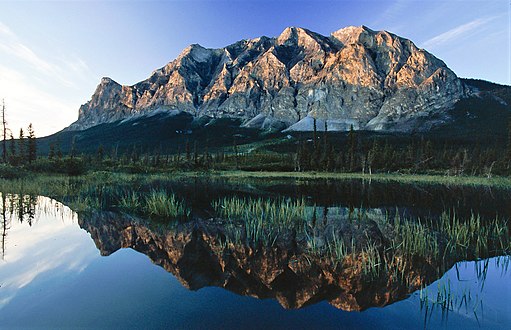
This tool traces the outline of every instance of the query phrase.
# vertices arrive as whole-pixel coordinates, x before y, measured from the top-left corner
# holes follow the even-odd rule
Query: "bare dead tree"
[[[6,143],[7,139],[7,124],[5,116],[5,100],[2,100],[2,118],[3,138],[3,149],[2,158],[4,163],[7,163],[7,147]]]

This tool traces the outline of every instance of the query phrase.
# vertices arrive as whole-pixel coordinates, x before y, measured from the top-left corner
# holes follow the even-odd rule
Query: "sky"
[[[177,57],[184,48],[194,43],[213,48],[223,47],[239,40],[263,36],[277,36],[288,26],[302,27],[325,35],[349,25],[364,25],[374,30],[385,30],[410,39],[418,46],[427,50],[444,61],[458,76],[483,79],[503,84],[511,85],[511,0],[474,0],[426,1],[420,0],[338,1],[280,1],[276,0],[244,1],[202,1],[198,0],[180,1],[10,1],[0,0],[0,99],[4,99],[8,124],[15,137],[19,136],[19,129],[33,123],[37,137],[49,135],[62,129],[77,120],[79,107],[89,100],[101,78],[107,76],[122,84],[132,85],[149,77],[151,73]]]

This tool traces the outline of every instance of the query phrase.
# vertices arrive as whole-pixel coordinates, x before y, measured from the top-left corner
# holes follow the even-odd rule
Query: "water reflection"
[[[398,277],[364,272],[363,259],[347,256],[348,262],[341,264],[318,254],[311,253],[310,246],[282,232],[275,244],[269,246],[248,244],[233,236],[235,232],[222,219],[196,217],[189,222],[153,221],[137,216],[111,211],[96,211],[78,215],[62,204],[50,198],[1,194],[2,215],[2,259],[0,264],[0,324],[7,326],[40,326],[43,319],[47,327],[70,326],[160,327],[164,324],[179,327],[196,328],[224,324],[240,327],[270,326],[286,319],[286,327],[302,327],[306,324],[332,328],[344,324],[351,327],[364,328],[420,327],[430,328],[458,326],[506,327],[511,324],[510,310],[511,285],[509,268],[510,258],[500,257],[470,262],[447,258],[443,260],[416,258],[408,263]],[[356,221],[361,210],[353,207],[323,207],[312,210],[314,216],[309,243],[325,246],[332,233],[341,233],[383,244],[389,239],[375,227],[387,211],[383,208],[365,209],[365,222]],[[218,323],[200,323],[194,312]],[[140,311],[154,310],[150,317]],[[156,267],[140,256],[145,255]],[[268,304],[276,300],[280,306]],[[306,212],[311,212],[311,206],[306,206]],[[181,285],[192,291],[181,290]],[[245,296],[259,298],[246,300]],[[359,313],[343,311],[365,311]]]
[[[1,194],[2,208],[1,212],[2,220],[2,259],[0,263],[0,288],[1,292],[0,309],[25,290],[30,291],[32,287],[37,286],[49,278],[53,280],[63,276],[67,273],[80,272],[97,252],[90,248],[90,236],[77,226],[77,215],[72,210],[60,203],[48,198],[36,196]]]
[[[450,317],[459,316],[472,320],[478,327],[487,328],[502,328],[511,323],[511,306],[509,305],[511,297],[511,286],[507,284],[511,279],[509,268],[511,261],[511,256],[501,256],[496,258],[457,263],[437,281],[415,293],[414,298],[419,300],[421,313],[424,321],[424,328],[430,328],[435,326],[432,321],[436,317],[436,322],[448,327]]]
[[[160,180],[140,185],[137,189],[141,191],[148,191],[152,189],[163,189],[175,193],[181,198],[189,202],[191,207],[197,211],[207,208],[212,201],[220,198],[234,196],[239,197],[266,198],[287,197],[299,199],[304,198],[312,204],[330,207],[335,206],[342,206],[351,209],[357,208],[380,209],[391,212],[397,208],[410,216],[419,217],[437,216],[446,211],[455,212],[461,216],[467,217],[474,213],[490,219],[499,216],[511,219],[511,206],[508,202],[511,197],[511,190],[487,187],[432,185],[404,183],[367,181],[361,180],[303,179],[244,179],[188,178],[186,179]]]
[[[337,308],[348,311],[359,311],[378,306],[384,306],[406,298],[411,293],[426,286],[439,278],[459,260],[450,258],[446,259],[432,257],[428,259],[416,258],[407,260],[402,256],[403,263],[393,267],[402,267],[399,272],[388,271],[375,274],[365,270],[366,259],[359,254],[347,255],[342,263],[314,253],[297,245],[303,244],[293,239],[269,246],[244,244],[242,239],[232,239],[229,226],[217,219],[199,220],[183,223],[173,222],[163,225],[116,212],[96,212],[79,216],[79,224],[89,232],[102,255],[109,255],[122,248],[131,248],[146,255],[155,263],[174,275],[187,289],[196,290],[211,286],[221,287],[236,293],[261,299],[274,298],[286,309],[302,308],[325,300]],[[374,220],[363,222],[344,222],[341,226],[343,232],[358,237],[360,242],[368,240],[383,242],[387,239],[375,227]],[[334,208],[329,213],[325,207],[324,218],[319,218],[317,227],[324,232],[316,232],[319,241],[333,231],[331,221],[347,216],[349,210],[342,208]],[[381,210],[374,210],[368,213],[375,219],[382,215]],[[378,270],[381,266],[372,264]]]

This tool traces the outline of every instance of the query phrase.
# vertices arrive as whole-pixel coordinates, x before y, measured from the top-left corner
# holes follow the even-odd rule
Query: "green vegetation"
[[[391,274],[396,279],[403,278],[413,260],[421,260],[431,265],[447,265],[453,261],[480,258],[511,253],[511,241],[508,221],[497,218],[490,221],[482,221],[479,215],[473,215],[467,219],[460,219],[457,215],[444,212],[439,218],[425,219],[401,218],[398,213],[393,218],[386,215],[371,217],[363,210],[359,210],[330,224],[330,234],[325,230],[328,221],[325,208],[322,219],[318,214],[316,206],[307,206],[303,199],[299,201],[251,199],[231,197],[222,199],[213,203],[217,215],[229,222],[229,227],[227,241],[237,244],[245,244],[256,247],[261,245],[270,247],[280,244],[288,244],[284,240],[302,242],[308,252],[318,258],[324,258],[335,264],[355,264],[363,274],[372,277]],[[373,222],[377,224],[379,230],[370,229]],[[385,238],[380,238],[380,231]],[[346,224],[350,224],[348,231]]]
[[[279,235],[290,230],[296,230],[303,231],[306,223],[313,215],[306,207],[304,200],[291,201],[282,199],[274,201],[267,199],[242,199],[235,197],[225,198],[218,201],[213,202],[213,208],[221,218],[230,221],[240,220],[244,225],[246,241],[252,245],[273,245],[276,241]],[[241,234],[236,236],[241,238]]]
[[[190,214],[190,210],[186,208],[183,202],[177,199],[173,194],[169,195],[164,191],[158,191],[153,190],[149,194],[145,199],[145,205],[143,208],[148,214],[163,217],[171,218],[175,218],[188,217]],[[133,209],[134,205],[131,205],[131,209]]]
[[[23,179],[0,180],[0,191],[24,195],[44,195],[61,201],[76,211],[87,211],[92,210],[115,209],[165,218],[187,218],[190,214],[190,210],[173,194],[161,189],[157,190],[151,188],[152,184],[156,178],[148,176],[140,176],[125,174],[114,174],[107,172],[98,172],[76,177],[70,177],[62,175],[46,176],[39,176]]]

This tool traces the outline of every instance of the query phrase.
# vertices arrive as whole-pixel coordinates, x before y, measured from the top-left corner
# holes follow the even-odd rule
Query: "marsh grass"
[[[281,238],[293,237],[299,242],[303,242],[301,249],[312,256],[329,261],[334,267],[345,265],[348,256],[352,266],[358,268],[361,273],[369,278],[374,278],[390,274],[394,281],[407,282],[414,279],[406,277],[416,260],[440,267],[436,270],[441,273],[443,265],[449,265],[454,261],[480,258],[511,253],[511,243],[507,221],[499,218],[484,221],[478,214],[462,219],[453,212],[445,212],[436,218],[425,219],[404,217],[396,210],[395,215],[383,214],[376,218],[362,209],[353,210],[346,214],[344,221],[348,222],[352,228],[363,228],[365,224],[375,221],[385,238],[384,242],[376,242],[373,237],[347,236],[337,229],[335,222],[328,224],[330,229],[326,230],[326,220],[321,220],[321,210],[314,206],[307,206],[304,200],[267,199],[230,197],[218,200],[212,203],[217,215],[229,223],[229,241],[241,244],[274,246]]]
[[[260,198],[254,199],[248,198],[228,197],[213,202],[212,206],[218,216],[232,222],[238,222],[243,224],[244,230],[244,235],[248,243],[255,244],[274,245],[281,233],[292,230],[302,231],[311,215],[310,211],[306,207],[304,199],[298,200],[280,199],[276,200],[264,199]]]
[[[59,200],[78,212],[82,211],[101,210],[116,208],[136,213],[160,217],[187,217],[191,214],[184,202],[180,200],[173,194],[168,194],[163,190],[144,190],[140,187],[149,187],[162,176],[142,176],[105,172],[98,172],[77,177],[57,176],[38,176],[31,178],[8,180],[0,179],[0,187],[2,191],[25,195],[43,195]]]
[[[120,208],[125,210],[129,210],[133,211],[140,210],[143,208],[143,201],[139,193],[135,191],[127,191],[119,197],[117,206]]]
[[[183,201],[179,200],[174,194],[169,194],[163,190],[152,190],[144,200],[144,205],[143,209],[149,214],[154,216],[170,218],[185,218],[190,216],[190,210],[186,206]]]

